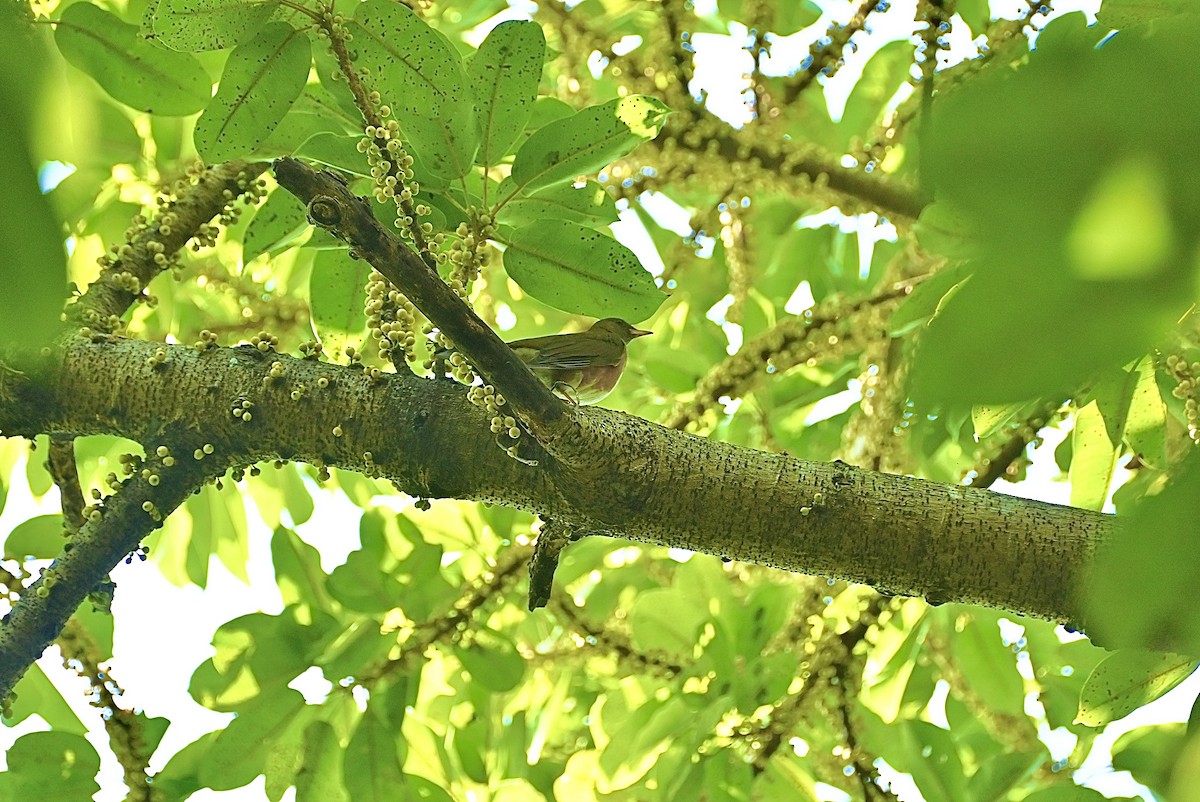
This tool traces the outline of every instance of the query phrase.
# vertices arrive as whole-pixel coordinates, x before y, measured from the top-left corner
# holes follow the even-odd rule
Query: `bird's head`
[[[595,322],[589,331],[602,336],[606,339],[626,343],[635,338],[651,334],[653,332],[638,329],[622,319],[616,318],[606,318]]]

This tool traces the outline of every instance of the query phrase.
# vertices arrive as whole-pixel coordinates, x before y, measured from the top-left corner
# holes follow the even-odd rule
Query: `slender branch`
[[[168,469],[161,461],[150,463],[147,476],[135,475],[105,503],[103,513],[97,513],[71,539],[60,556],[21,597],[0,627],[0,698],[7,696],[28,667],[62,631],[69,617],[115,566],[137,548],[143,538],[161,525],[162,520],[208,479],[224,471],[222,467],[187,459]]]
[[[853,36],[866,28],[867,19],[872,13],[888,7],[877,0],[863,0],[847,23],[830,25],[825,35],[812,43],[802,68],[786,85],[783,99],[784,105],[792,105],[800,96],[821,74],[831,78],[840,67],[844,51]]]
[[[158,212],[152,220],[142,216],[137,217],[126,234],[126,243],[112,248],[111,255],[100,258],[102,269],[99,277],[76,302],[67,308],[68,321],[100,334],[114,333],[120,328],[120,319],[134,302],[143,296],[143,290],[153,278],[173,264],[174,255],[185,246],[190,239],[197,238],[197,244],[213,242],[217,229],[208,223],[215,217],[222,216],[236,198],[256,191],[255,179],[267,166],[266,162],[250,164],[236,161],[181,179],[172,189],[175,198],[164,196]]]
[[[517,581],[521,574],[520,569],[529,561],[532,551],[531,547],[513,547],[503,554],[493,569],[485,574],[479,583],[472,586],[442,615],[418,626],[402,644],[401,654],[397,658],[385,661],[364,671],[358,682],[368,688],[380,682],[412,671],[422,659],[427,649],[437,644],[452,644],[462,639],[466,623],[490,602],[494,601]]]
[[[741,398],[759,377],[772,373],[781,373],[798,364],[823,361],[844,355],[848,349],[861,348],[862,344],[855,335],[856,327],[855,319],[866,314],[875,314],[886,318],[910,292],[915,282],[910,280],[896,285],[876,295],[853,304],[832,303],[803,316],[788,317],[766,332],[745,343],[741,349],[715,366],[698,381],[691,399],[678,405],[662,423],[670,428],[683,428],[719,406],[722,398]]]
[[[1046,425],[1050,418],[1062,405],[1062,399],[1056,401],[1044,403],[1026,419],[1022,425],[1009,437],[995,454],[983,459],[979,469],[969,474],[968,484],[973,487],[986,488],[990,487],[1007,473],[1010,466],[1022,456],[1028,444],[1036,438],[1039,430]]]
[[[398,288],[480,371],[511,403],[536,439],[544,445],[561,435],[569,425],[569,411],[503,342],[424,261],[380,224],[365,201],[353,195],[344,183],[327,171],[317,172],[295,159],[283,158],[275,163],[278,183],[308,205],[310,218],[351,245],[353,254],[367,261]]]
[[[48,462],[50,473],[60,493],[60,501],[65,522],[72,532],[76,531],[84,525],[84,508],[85,504],[74,454],[74,438],[61,435],[51,436]]]

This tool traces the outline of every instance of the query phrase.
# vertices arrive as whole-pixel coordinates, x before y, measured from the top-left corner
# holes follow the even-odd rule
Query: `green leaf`
[[[632,321],[642,321],[654,312],[666,297],[655,285],[653,278],[641,265],[632,251],[604,234],[571,222],[553,220],[517,229],[507,238],[503,264],[510,277],[534,298],[563,311],[601,317],[613,316]]]
[[[1024,688],[1022,679],[1017,670],[1015,655],[1002,641],[998,624],[999,614],[984,610],[973,610],[972,615],[973,620],[953,635],[952,640],[956,659],[974,693],[991,709],[1010,716],[1017,721],[1027,721],[1024,715]]]
[[[1137,709],[1162,696],[1191,675],[1200,664],[1200,660],[1181,655],[1130,649],[1114,652],[1096,667],[1086,681],[1081,692],[1076,722],[1091,727],[1100,727],[1122,718]]]
[[[1180,767],[1180,759],[1188,742],[1185,726],[1175,723],[1136,728],[1121,735],[1112,746],[1112,766],[1115,771],[1128,771],[1136,781],[1148,786],[1164,799],[1178,799],[1178,796],[1169,795],[1172,773]]]
[[[173,50],[184,51],[218,50],[241,44],[264,26],[279,5],[276,0],[152,0],[146,11],[145,26],[150,32],[150,36]]]
[[[948,302],[969,277],[969,273],[963,265],[943,269],[917,286],[908,298],[904,300],[889,320],[889,330],[892,336],[899,337],[921,328],[940,311],[943,305]]]
[[[10,727],[15,725],[35,714],[39,716],[55,731],[85,735],[88,729],[73,711],[67,702],[38,664],[34,662],[27,670],[15,687],[11,707],[11,715],[4,717],[4,725]]]
[[[458,727],[450,734],[452,738],[451,747],[455,756],[462,767],[462,773],[473,782],[487,783],[488,777],[487,761],[485,756],[489,750],[487,721],[480,717],[476,717],[465,726]]]
[[[1125,28],[1196,11],[1195,4],[1189,0],[1106,0],[1097,14],[1098,21],[1103,25],[1115,28]]]
[[[517,651],[513,640],[492,629],[478,629],[465,646],[459,646],[454,649],[456,655],[477,682],[486,689],[499,693],[508,692],[519,685],[525,673],[525,660]]]
[[[321,611],[306,610],[302,615],[296,607],[288,607],[279,615],[254,613],[239,617],[222,625],[213,636],[214,656],[194,673],[189,691],[198,702],[213,709],[225,711],[239,710],[261,690],[282,687],[309,668],[331,638],[338,634],[341,625]]]
[[[1156,380],[1156,371],[1153,357],[1144,357],[1135,368],[1137,377],[1125,428],[1125,435],[1129,445],[1137,455],[1140,461],[1152,467],[1162,470],[1167,468],[1166,433],[1166,407]]]
[[[976,34],[983,33],[992,18],[989,0],[958,0],[955,10],[959,13],[970,27],[972,32]]]
[[[399,789],[403,788],[405,783],[398,750],[399,733],[391,729],[374,707],[369,706],[358,723],[345,750],[343,782],[353,802],[391,802],[397,799]],[[367,772],[361,767],[371,767]]]
[[[1040,789],[1025,797],[1023,802],[1106,802],[1110,799],[1098,791],[1070,783]]]
[[[1138,381],[1137,374],[1120,370],[1112,373],[1099,382],[1091,393],[1092,400],[1077,412],[1072,438],[1072,457],[1069,474],[1071,485],[1071,506],[1100,510],[1106,500],[1123,442],[1132,396]]]
[[[84,628],[94,643],[97,662],[102,662],[112,658],[113,646],[114,620],[111,612],[99,609],[89,602],[85,601],[75,612],[72,617],[74,621]]]
[[[187,745],[170,758],[166,765],[154,777],[154,787],[168,799],[185,799],[191,794],[203,787],[199,775],[207,761],[209,749],[222,732],[218,731],[205,734],[193,742]]]
[[[599,785],[600,789],[624,789],[643,778],[654,766],[657,760],[681,734],[688,732],[694,720],[694,711],[678,696],[672,696],[663,703],[650,698],[611,731],[611,738],[601,753],[599,766],[609,783]]]
[[[1085,201],[1067,237],[1066,247],[1079,276],[1086,280],[1148,279],[1156,275],[1177,248],[1169,210],[1168,183],[1155,160],[1146,156],[1132,156],[1107,167]]]
[[[648,590],[639,594],[630,615],[629,625],[633,642],[639,649],[649,651],[659,650],[687,659],[693,656],[699,638],[698,629],[707,618],[702,609],[677,588]]]
[[[211,80],[199,61],[192,55],[172,51],[141,38],[136,26],[124,23],[117,16],[90,3],[81,2],[66,7],[55,29],[55,41],[66,60],[91,76],[113,98],[131,107],[158,115],[177,116],[192,114],[203,108],[210,98]]]
[[[1015,419],[1021,411],[1029,408],[1027,403],[1014,403],[1012,404],[990,405],[977,405],[972,408],[971,415],[976,438],[981,440],[998,432],[1007,424]]]
[[[948,203],[981,248],[970,260],[974,276],[945,306],[923,335],[913,367],[913,396],[919,404],[995,403],[1072,393],[1106,369],[1126,364],[1148,352],[1187,310],[1194,295],[1194,255],[1200,242],[1200,188],[1172,167],[1188,159],[1186,143],[1200,139],[1200,118],[1184,110],[1200,106],[1200,75],[1190,71],[1168,87],[1145,82],[1140,76],[1190,58],[1198,27],[1190,16],[1145,35],[1118,36],[1096,47],[1104,31],[1085,27],[1082,15],[1070,14],[1052,21],[1038,39],[1036,56],[1021,70],[979,75],[945,103],[927,135],[929,151],[939,155],[928,167],[939,203]],[[1148,225],[1112,224],[1115,208],[1133,215]],[[1027,142],[1042,142],[1036,169],[1029,161]],[[1106,228],[1103,251],[1093,241],[1099,228]],[[1104,167],[1098,170],[1091,154],[1105,153]],[[1038,214],[1030,214],[1029,198],[1038,198]],[[1103,99],[1093,90],[1105,86]]]
[[[246,785],[260,774],[266,773],[277,781],[283,779],[290,783],[300,765],[305,726],[312,718],[312,708],[306,707],[302,694],[287,688],[266,692],[238,714],[213,742],[199,771],[199,778],[203,785],[215,791],[228,790]]]
[[[898,770],[911,772],[915,781],[927,799],[958,800],[967,798],[965,775],[958,752],[955,735],[926,721],[904,721],[899,728],[901,737],[908,747],[911,760],[902,766],[897,766]]]
[[[304,89],[312,63],[311,47],[305,34],[282,22],[271,22],[261,29],[254,38],[239,46],[230,54],[216,94],[197,122],[194,137],[197,150],[207,162],[216,163],[251,156],[275,129]]]
[[[271,541],[272,560],[276,579],[285,607],[297,604],[312,604],[327,610],[331,608],[332,600],[325,588],[326,575],[321,568],[319,553],[289,529],[281,527],[276,529]]]
[[[357,150],[361,137],[328,132],[323,132],[313,135],[294,151],[296,156],[347,172],[353,175],[368,176],[370,168],[362,154]]]
[[[58,317],[66,295],[67,273],[63,228],[46,196],[39,189],[37,172],[30,149],[35,111],[43,94],[44,65],[50,57],[49,48],[38,47],[34,38],[27,35],[28,24],[15,18],[20,7],[9,3],[0,10],[0,87],[0,104],[5,110],[5,124],[0,125],[0,152],[5,154],[5,189],[0,198],[0,276],[0,346],[38,346],[52,339],[59,328]],[[0,508],[3,504],[3,490],[0,486]]]
[[[278,187],[256,211],[245,231],[242,241],[242,265],[247,264],[260,255],[272,250],[285,248],[292,244],[309,228],[305,205],[289,192]]]
[[[475,113],[480,129],[480,148],[475,160],[485,166],[495,164],[508,153],[524,130],[532,113],[545,57],[545,37],[540,25],[531,21],[509,20],[493,28],[477,51],[468,61],[466,67],[475,95]]]
[[[317,720],[311,723],[304,732],[303,763],[296,775],[297,802],[345,802],[348,798],[342,779],[343,771],[343,751],[333,728],[327,721]],[[355,768],[370,773],[375,767],[371,764],[364,764]]]
[[[260,146],[255,155],[273,158],[284,155],[296,155],[307,142],[322,134],[348,135],[347,125],[340,110],[331,106],[326,102],[320,102],[313,96],[320,95],[320,88],[309,84],[272,133]],[[366,164],[366,157],[357,153],[358,167],[362,171]],[[361,133],[354,140],[361,139]]]
[[[80,734],[50,731],[26,734],[15,741],[6,754],[8,769],[0,778],[0,799],[13,802],[39,799],[88,800],[101,789],[95,779],[100,767],[100,758],[90,743]]]
[[[65,544],[62,514],[47,514],[28,519],[14,527],[5,540],[4,547],[4,557],[21,561],[27,558],[40,559],[53,559],[59,557]]]
[[[1172,481],[1160,494],[1144,499],[1125,520],[1114,541],[1101,551],[1086,585],[1088,589],[1088,634],[1104,646],[1139,646],[1161,650],[1168,642],[1172,648],[1190,647],[1200,654],[1200,621],[1191,612],[1191,597],[1200,583],[1200,567],[1195,558],[1197,546],[1195,501],[1200,497],[1200,455],[1192,454],[1182,463]]]
[[[775,12],[770,31],[781,36],[789,36],[814,23],[819,19],[822,13],[822,8],[811,0],[793,0],[793,2],[781,3],[768,6]]]
[[[367,71],[367,83],[382,96],[382,102],[390,107],[409,145],[433,173],[449,179],[462,177],[470,171],[479,142],[471,90],[458,53],[444,36],[430,27],[406,6],[385,0],[368,0],[357,6],[354,16],[358,29],[352,28],[357,53],[356,66]]]
[[[977,231],[973,231],[974,220],[951,203],[944,201],[929,204],[922,212],[914,228],[918,243],[924,250],[952,259],[968,259],[981,255],[981,245]]]
[[[549,123],[534,133],[518,150],[513,166],[512,177],[520,192],[524,193],[593,173],[632,151],[638,144],[656,138],[670,110],[655,98],[639,95],[630,96],[586,108],[569,117]]]
[[[1048,763],[1050,756],[1046,751],[1022,751],[1008,753],[997,753],[989,757],[970,778],[968,782],[969,791],[968,798],[974,800],[1004,800],[1010,798],[1008,793],[1023,785]]]
[[[396,576],[393,565],[384,565],[390,556],[385,536],[379,528],[373,525],[370,516],[364,516],[360,526],[361,548],[351,553],[344,564],[339,566],[330,574],[326,585],[329,592],[337,601],[349,609],[369,614],[383,613],[403,605],[406,595],[406,588]]]
[[[192,519],[192,535],[189,554],[190,563],[196,567],[190,574],[196,584],[203,587],[207,577],[207,566],[210,555],[214,553],[233,575],[247,583],[246,565],[248,558],[248,533],[244,501],[235,488],[218,489],[212,486],[205,486],[200,493],[189,498],[186,505],[188,512]]]
[[[384,632],[379,619],[357,617],[337,635],[317,659],[325,676],[337,682],[360,676],[363,672],[375,669],[386,662],[389,652],[397,644],[394,633]]]
[[[619,215],[614,201],[604,188],[596,182],[588,181],[582,188],[566,184],[549,187],[526,196],[516,197],[499,208],[497,221],[505,225],[518,226],[540,223],[549,220],[566,220],[597,229],[617,222]],[[511,195],[512,183],[507,179],[499,188],[500,197]]]
[[[575,109],[569,104],[562,100],[551,96],[539,96],[535,102],[531,117],[527,125],[527,131],[532,132],[540,129],[550,123],[570,117],[576,113]]]
[[[298,526],[303,524],[311,518],[315,508],[314,500],[308,487],[304,482],[295,463],[276,470],[275,474],[281,486],[285,501],[285,508],[288,512],[294,525]]]
[[[315,257],[310,277],[310,306],[314,331],[325,346],[326,353],[339,353],[348,345],[359,346],[366,333],[366,283],[371,267],[363,260],[351,258],[348,250],[344,248],[320,251]]]

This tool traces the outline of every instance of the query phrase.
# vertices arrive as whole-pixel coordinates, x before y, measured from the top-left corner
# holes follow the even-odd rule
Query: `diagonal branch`
[[[350,244],[352,254],[367,261],[413,302],[513,405],[536,439],[544,445],[563,434],[571,424],[568,410],[503,342],[419,256],[401,242],[376,219],[367,203],[350,192],[345,183],[328,171],[317,172],[296,159],[281,158],[274,165],[279,184],[308,205],[310,219]]]
[[[187,459],[168,469],[161,460],[149,463],[147,476],[135,475],[118,492],[107,500],[103,512],[98,512],[68,541],[63,553],[16,602],[0,630],[0,698],[6,697],[28,667],[62,631],[68,619],[113,568],[137,547],[145,536],[162,524],[162,520],[208,479],[224,471],[224,466]]]

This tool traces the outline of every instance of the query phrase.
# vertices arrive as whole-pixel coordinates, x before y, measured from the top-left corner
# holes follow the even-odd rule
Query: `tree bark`
[[[391,480],[414,497],[479,500],[521,508],[552,520],[575,535],[603,535],[693,550],[793,571],[865,583],[889,593],[996,607],[1085,629],[1080,603],[1088,568],[1120,526],[1112,516],[966,488],[767,453],[698,437],[619,412],[596,408],[576,409],[578,445],[559,443],[572,457],[569,466],[530,441],[524,454],[535,466],[510,458],[494,441],[487,414],[465,400],[465,388],[452,382],[397,374],[374,379],[362,369],[240,348],[166,347],[168,359],[156,365],[150,357],[164,346],[129,340],[90,341],[73,337],[55,364],[30,365],[22,373],[0,372],[0,431],[29,437],[44,432],[72,435],[113,434],[141,441],[150,449],[164,438],[164,421],[189,455],[193,443],[212,443],[221,465],[238,466],[279,458],[359,471]],[[253,419],[247,422],[230,415],[243,400],[252,402]],[[268,379],[273,363],[283,366],[282,378]],[[97,580],[113,566],[95,566]]]

